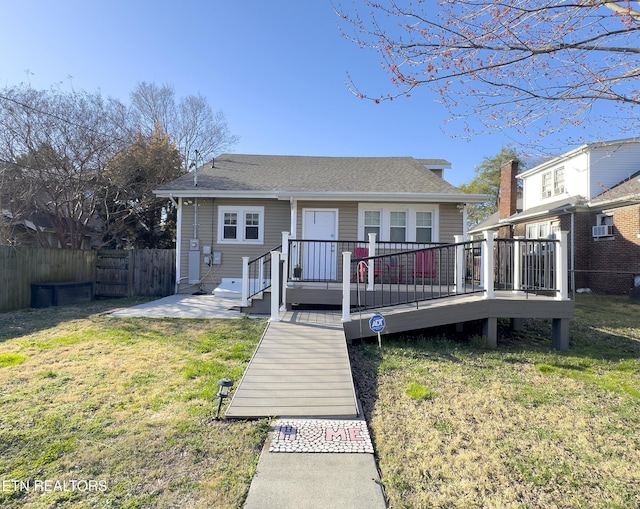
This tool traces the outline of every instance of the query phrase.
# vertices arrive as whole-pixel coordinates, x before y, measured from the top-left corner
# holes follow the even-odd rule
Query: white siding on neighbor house
[[[622,143],[599,147],[595,147],[552,165],[542,165],[541,169],[523,178],[523,209],[526,210],[539,205],[556,201],[565,196],[582,196],[588,199],[592,199],[608,189],[627,179],[633,174],[640,170],[640,143]],[[552,174],[559,167],[564,167],[564,193],[556,194],[552,191],[551,196],[544,198],[542,194],[542,183],[543,175],[548,172]]]
[[[624,144],[599,148],[592,150],[590,154],[590,177],[588,198],[594,198],[606,190],[625,180],[638,171],[640,171],[640,143],[636,144]]]
[[[545,168],[523,179],[523,209],[525,210],[546,203],[550,203],[569,196],[586,196],[588,192],[589,180],[587,171],[589,159],[587,153],[582,153],[576,156]],[[563,168],[564,172],[564,192],[560,193],[555,193],[553,186],[553,175],[558,168]],[[551,173],[551,195],[545,199],[542,195],[543,175],[549,172]]]

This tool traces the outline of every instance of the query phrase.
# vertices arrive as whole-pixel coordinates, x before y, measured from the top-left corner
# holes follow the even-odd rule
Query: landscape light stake
[[[216,416],[216,420],[218,420],[223,401],[225,399],[229,396],[230,388],[233,386],[234,382],[228,378],[225,378],[218,381],[218,384],[220,387],[217,397],[219,398],[219,403]]]

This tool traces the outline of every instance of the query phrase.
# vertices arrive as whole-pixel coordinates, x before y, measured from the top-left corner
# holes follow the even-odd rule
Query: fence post
[[[493,232],[489,231],[484,231],[484,241],[482,245],[482,271],[484,284],[485,296],[486,299],[494,299],[494,239]]]
[[[456,294],[460,294],[464,293],[464,277],[465,273],[464,258],[464,250],[465,246],[462,242],[464,241],[464,236],[460,235],[454,235],[454,241],[457,245],[455,247],[455,264],[454,273]]]
[[[561,231],[555,233],[556,239],[560,241],[556,246],[556,287],[557,289],[556,300],[568,300],[568,292],[567,283],[568,279],[566,257],[567,249],[568,231]]]
[[[351,266],[351,252],[342,252],[343,271],[342,282],[342,322],[350,322],[351,320],[350,306],[351,298],[351,286],[350,282]],[[369,271],[370,275],[373,271]]]
[[[270,321],[275,322],[280,321],[279,312],[280,290],[279,271],[280,273],[280,253],[276,251],[271,251],[271,307],[270,305],[271,312]]]
[[[241,307],[248,307],[249,282],[249,263],[250,257],[246,256],[242,256],[242,282]]]
[[[373,291],[375,282],[375,261],[371,259],[368,262],[367,291]],[[368,245],[369,253],[369,257],[375,256],[376,252],[376,233],[369,233],[369,247]]]
[[[520,237],[514,237],[513,252],[514,259],[513,268],[513,292],[517,292],[521,290],[522,282],[521,283],[522,257]]]
[[[135,295],[134,286],[136,282],[135,279],[135,273],[136,269],[135,264],[135,250],[129,250],[127,254],[127,268],[128,272],[127,275],[127,297],[132,297]]]

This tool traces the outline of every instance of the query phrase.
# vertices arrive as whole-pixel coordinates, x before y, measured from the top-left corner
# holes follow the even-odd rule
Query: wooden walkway
[[[241,381],[234,394],[226,413],[227,418],[297,417],[356,418],[358,410],[345,336],[339,311],[306,311],[291,311],[281,314],[281,322],[270,322],[260,343]]]

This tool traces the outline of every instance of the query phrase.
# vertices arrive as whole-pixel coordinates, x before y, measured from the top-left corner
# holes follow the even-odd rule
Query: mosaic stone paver
[[[374,453],[373,447],[368,429],[364,420],[299,419],[278,419],[275,425],[273,437],[269,452],[310,453]]]

